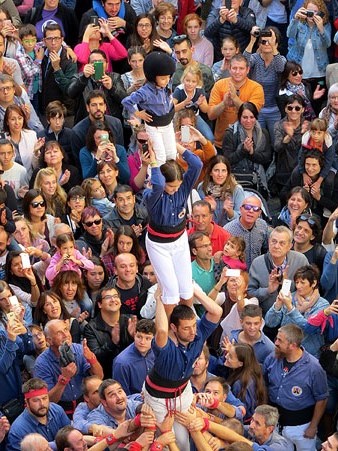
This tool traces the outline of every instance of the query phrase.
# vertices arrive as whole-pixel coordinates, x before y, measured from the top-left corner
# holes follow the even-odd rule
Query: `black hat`
[[[146,78],[149,82],[155,82],[155,76],[170,75],[170,76],[176,71],[176,66],[174,60],[168,55],[166,53],[157,51],[158,52],[151,52],[145,59],[143,66],[144,73]]]

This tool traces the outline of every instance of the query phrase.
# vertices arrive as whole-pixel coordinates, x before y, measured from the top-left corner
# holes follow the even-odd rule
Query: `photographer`
[[[302,66],[303,72],[303,80],[307,80],[310,84],[313,93],[318,85],[325,86],[325,74],[326,68],[329,63],[328,54],[328,49],[331,44],[331,26],[329,22],[329,14],[324,2],[320,0],[305,0],[304,5],[298,10],[288,26],[287,33],[289,40],[289,51],[287,57],[288,61],[293,60]],[[319,113],[322,100],[312,102],[316,114]]]
[[[278,93],[280,81],[280,76],[284,69],[286,62],[285,56],[280,55],[278,48],[281,40],[281,35],[278,29],[270,26],[262,30],[255,25],[251,30],[250,41],[243,54],[248,59],[250,68],[250,78],[263,86],[265,102],[264,107],[260,110],[258,118],[260,125],[268,130],[273,144],[274,138],[274,124],[282,118],[276,102],[276,97]],[[253,47],[258,39],[258,48],[256,53],[252,53]]]

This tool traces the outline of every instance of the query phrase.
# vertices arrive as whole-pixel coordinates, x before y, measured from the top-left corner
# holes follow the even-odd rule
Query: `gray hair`
[[[62,323],[65,321],[61,319],[54,319],[47,322],[44,328],[44,332],[45,336],[50,338],[50,330],[52,326],[57,324],[61,322]]]
[[[21,441],[20,448],[21,451],[30,451],[34,449],[38,449],[38,447],[48,445],[48,441],[41,435],[37,433],[31,433],[24,437],[25,438]]]
[[[302,329],[298,326],[294,324],[286,324],[278,329],[278,332],[280,332],[284,334],[287,340],[290,344],[294,344],[299,347],[300,347],[301,344],[304,338],[304,334]]]
[[[259,406],[255,409],[255,413],[264,417],[264,419],[266,426],[271,426],[276,427],[277,423],[278,423],[279,417],[278,409],[275,407],[265,404]]]
[[[290,243],[292,242],[293,238],[293,233],[288,227],[284,226],[280,225],[282,226],[278,226],[273,229],[270,234],[270,238],[275,233],[285,233],[288,235]]]

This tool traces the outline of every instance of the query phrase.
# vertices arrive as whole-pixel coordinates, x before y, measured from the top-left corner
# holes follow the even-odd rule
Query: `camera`
[[[271,30],[264,30],[260,31],[260,35],[259,33],[260,38],[272,37],[272,33]]]
[[[260,36],[261,30],[260,28],[256,29],[252,34],[253,36],[257,38],[258,37]]]
[[[306,10],[306,13],[305,13],[307,17],[314,17],[314,11]]]

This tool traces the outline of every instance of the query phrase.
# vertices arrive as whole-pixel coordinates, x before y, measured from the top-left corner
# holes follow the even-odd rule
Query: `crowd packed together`
[[[102,451],[106,449],[197,451],[338,451],[338,63],[338,1],[315,0],[169,0],[0,0],[0,451]]]

